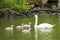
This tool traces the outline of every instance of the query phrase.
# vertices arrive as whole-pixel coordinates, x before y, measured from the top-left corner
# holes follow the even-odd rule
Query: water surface
[[[57,25],[52,29],[44,30],[43,31],[41,30],[39,31],[38,29],[37,34],[35,34],[34,26],[35,20],[35,19],[32,15],[32,17],[22,17],[16,18],[12,19],[14,18],[8,19],[4,18],[0,18],[0,40],[55,40],[60,40],[60,18],[56,16],[39,16],[38,20],[38,24],[44,23],[48,23],[55,24]],[[16,26],[21,25],[21,23],[28,24],[29,22],[33,23],[31,25],[31,32],[29,34],[25,34],[21,32],[23,31],[16,29]],[[5,30],[5,28],[12,25],[13,23],[14,27],[13,31],[9,31]],[[35,37],[35,35],[38,35],[37,39]]]

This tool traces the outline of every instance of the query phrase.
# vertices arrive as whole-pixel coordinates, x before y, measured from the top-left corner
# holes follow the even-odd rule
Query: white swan
[[[28,23],[30,24],[27,24],[23,25],[22,32],[23,33],[25,34],[30,33],[31,27],[31,22]]]
[[[7,27],[4,29],[9,30],[13,30],[13,25],[10,26],[12,27]]]
[[[29,30],[26,29],[22,30],[22,33],[26,34],[30,33],[31,28],[27,29]]]
[[[23,23],[20,25],[16,26],[16,29],[23,29]]]
[[[23,24],[23,27],[31,27],[31,22],[28,23],[30,24]]]
[[[43,23],[39,25],[37,25],[38,16],[36,14],[35,16],[35,23],[34,27],[39,29],[46,28],[53,28],[56,24],[53,25],[48,23]]]
[[[30,24],[23,24],[22,27],[23,25],[22,30],[27,29],[28,30],[31,26],[31,22],[28,23]]]
[[[16,26],[16,29],[22,29],[22,26],[18,25],[20,26]]]
[[[42,30],[45,29],[50,29],[54,27],[55,25],[56,24],[52,25],[48,23],[43,23],[39,25],[37,25],[38,20],[37,22],[38,18],[38,17],[39,16],[35,15],[35,23],[34,27],[35,31],[35,40],[38,40],[38,34],[37,29],[41,30],[42,28]]]
[[[46,28],[44,29],[52,28],[57,24],[54,24],[54,25],[47,23],[43,23],[37,26],[38,30],[39,29],[41,28],[42,29]]]
[[[22,29],[23,30],[25,28],[30,28],[31,24],[31,22],[28,23],[30,24],[24,24],[22,23],[20,27],[20,25],[16,26],[16,29]]]

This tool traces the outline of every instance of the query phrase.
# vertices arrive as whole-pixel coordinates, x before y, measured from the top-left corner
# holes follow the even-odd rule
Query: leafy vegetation
[[[11,7],[11,8],[20,10],[21,9],[31,9],[29,8],[33,7],[33,5],[29,5],[27,4],[27,0],[0,0],[0,8]]]

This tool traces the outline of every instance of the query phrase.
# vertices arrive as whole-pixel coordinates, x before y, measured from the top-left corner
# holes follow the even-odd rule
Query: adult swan
[[[37,25],[38,21],[38,17],[39,16],[35,15],[35,23],[34,28],[41,29],[46,29],[53,28],[56,24],[53,25],[48,23],[42,23],[39,25]]]
[[[54,23],[54,25],[47,23],[43,23],[39,25],[37,25],[38,21],[38,16],[37,15],[33,15],[35,16],[35,23],[34,27],[35,31],[35,40],[38,40],[38,35],[37,28],[39,30],[46,29],[50,29],[54,27],[55,25]]]

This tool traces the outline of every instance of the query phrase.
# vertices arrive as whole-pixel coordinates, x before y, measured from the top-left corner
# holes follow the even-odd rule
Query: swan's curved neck
[[[38,17],[39,16],[35,15],[35,25],[34,25],[36,28],[38,21]]]
[[[39,16],[35,15],[35,23],[34,27],[35,31],[35,40],[38,40],[38,36],[37,27],[36,29],[38,21],[38,17]]]

